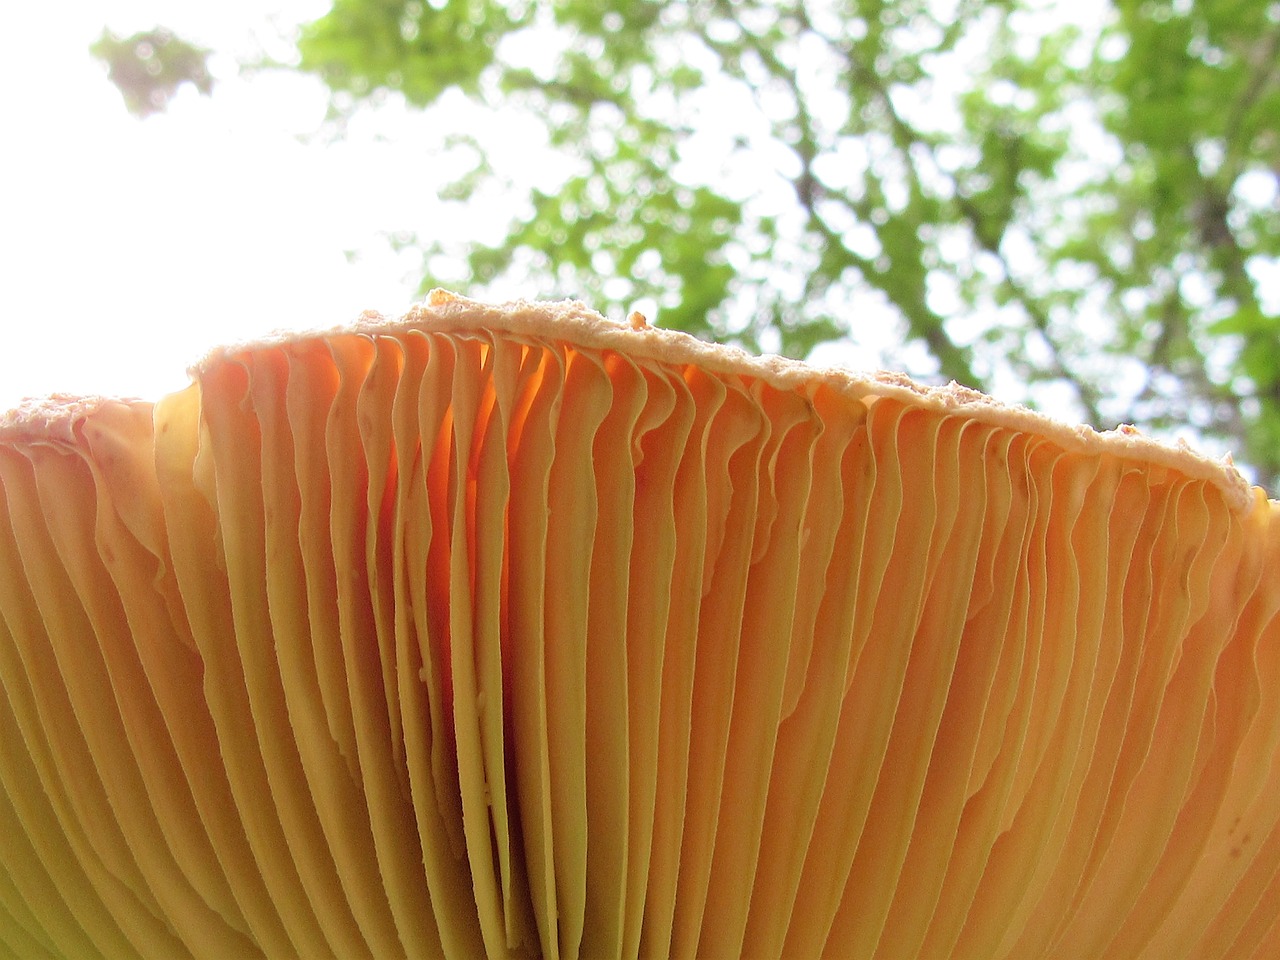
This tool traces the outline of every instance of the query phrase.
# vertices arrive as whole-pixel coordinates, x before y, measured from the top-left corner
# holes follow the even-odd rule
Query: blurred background
[[[436,284],[479,298],[576,297],[617,318],[636,308],[662,326],[822,362],[902,370],[925,382],[957,382],[1104,429],[1124,422],[1234,460],[1271,491],[1280,477],[1280,3],[1266,0],[933,0],[605,2],[598,0],[228,0],[215,4],[111,1],[17,7],[0,36],[3,172],[0,176],[0,407],[50,391],[156,394],[185,384],[184,368],[210,346],[280,328],[316,328],[346,322],[368,307],[396,315]]]

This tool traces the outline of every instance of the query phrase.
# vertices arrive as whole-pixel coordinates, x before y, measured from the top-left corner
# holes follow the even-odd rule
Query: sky
[[[57,393],[157,397],[188,384],[187,368],[214,346],[258,337],[274,330],[327,328],[349,321],[367,309],[398,316],[416,301],[421,261],[411,250],[397,254],[385,238],[396,233],[499,240],[513,210],[500,202],[468,207],[465,221],[435,194],[451,160],[436,131],[453,126],[479,135],[496,170],[553,190],[560,164],[540,164],[527,135],[541,134],[537,124],[513,112],[488,125],[446,102],[434,108],[436,121],[392,103],[358,114],[341,139],[323,135],[328,92],[317,78],[286,70],[242,74],[237,64],[269,56],[288,61],[295,27],[326,13],[331,0],[223,0],[216,4],[159,0],[68,0],[60,4],[22,3],[0,33],[0,138],[7,169],[0,173],[0,412],[27,398]],[[213,51],[214,95],[203,98],[188,84],[162,113],[141,121],[132,115],[88,49],[106,27],[124,37],[160,25]],[[902,342],[899,325],[888,315],[883,323],[861,323],[860,341],[827,344],[814,359],[864,369],[880,366],[888,350],[898,367],[924,347]],[[535,60],[549,52],[532,49],[505,53]],[[719,132],[730,143],[737,127]],[[635,304],[653,318],[651,304]]]
[[[60,4],[23,3],[0,33],[0,136],[6,170],[0,173],[0,411],[22,399],[56,392],[140,396],[151,400],[187,384],[186,368],[212,347],[282,328],[322,328],[351,320],[366,308],[399,315],[416,300],[415,258],[391,251],[384,233],[423,227],[433,214],[432,180],[423,173],[430,147],[421,123],[392,143],[358,132],[344,143],[316,142],[328,101],[320,81],[286,71],[240,78],[234,57],[259,51],[286,54],[281,39],[293,25],[324,13],[326,0],[285,0],[269,5],[233,0],[213,4],[74,0]],[[131,115],[88,48],[105,26],[124,36],[159,25],[220,52],[211,64],[217,80],[214,97],[204,98],[186,85],[167,113],[141,121]]]
[[[367,309],[398,316],[416,301],[420,259],[411,251],[396,253],[385,238],[395,233],[498,238],[512,210],[500,204],[468,209],[465,222],[435,195],[449,159],[437,131],[449,123],[473,124],[473,115],[446,112],[442,124],[394,105],[359,113],[342,139],[322,136],[328,94],[319,79],[288,70],[241,74],[237,63],[267,56],[288,59],[295,27],[325,14],[331,0],[221,0],[216,4],[166,0],[69,0],[18,5],[0,36],[0,323],[0,412],[24,399],[57,393],[132,396],[154,399],[188,384],[187,368],[216,345],[256,338],[277,329],[325,329],[351,320]],[[201,98],[188,84],[164,113],[142,121],[131,115],[88,48],[106,27],[123,37],[159,25],[213,50],[214,96]],[[876,366],[886,347],[900,359],[905,348],[893,323],[861,324],[861,344],[835,344],[816,360],[864,368]],[[496,167],[537,168],[513,115],[485,137]],[[1045,412],[1068,420],[1077,415],[1069,398],[1037,396]]]

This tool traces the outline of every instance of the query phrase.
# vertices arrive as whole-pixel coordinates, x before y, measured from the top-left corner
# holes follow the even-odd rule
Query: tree
[[[798,356],[835,337],[863,337],[867,324],[894,323],[907,350],[885,359],[924,379],[950,379],[1033,404],[1051,392],[1068,394],[1080,418],[1102,428],[1128,421],[1157,432],[1189,424],[1204,442],[1234,450],[1272,490],[1280,474],[1280,8],[1253,0],[1118,0],[1077,24],[1030,0],[851,0],[842,4],[791,0],[609,0],[334,0],[328,13],[303,28],[299,66],[324,78],[340,115],[394,94],[427,112],[460,99],[480,114],[518,113],[539,122],[532,147],[560,158],[561,180],[509,198],[514,213],[505,237],[489,244],[420,236],[425,288],[440,282],[477,291],[519,275],[532,296],[576,295],[617,314],[642,297],[657,302],[661,324]],[[480,139],[454,129],[446,142],[470,163],[443,193],[459,203],[491,195],[503,179]]]

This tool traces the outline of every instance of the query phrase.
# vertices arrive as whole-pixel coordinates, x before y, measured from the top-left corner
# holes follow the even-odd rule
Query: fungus
[[[504,956],[1262,957],[1280,955],[1280,568],[1274,506],[1229,468],[1135,435],[1069,428],[966,392],[761,359],[646,325],[605,321],[576,304],[486,306],[439,292],[398,322],[367,315],[350,328],[222,349],[196,366],[190,388],[152,403],[55,398],[0,420],[0,946],[7,956],[283,957]]]

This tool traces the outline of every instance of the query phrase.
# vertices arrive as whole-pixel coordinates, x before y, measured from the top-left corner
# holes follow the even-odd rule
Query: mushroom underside
[[[155,402],[61,402],[0,424],[0,951],[12,956],[428,956],[1267,957],[1280,955],[1280,546],[1274,504],[1189,459],[1147,457],[1100,436],[1078,443],[982,404],[936,402],[927,393],[724,360],[656,331],[476,321],[465,304],[445,303],[432,319],[248,345],[211,356],[188,389]]]

